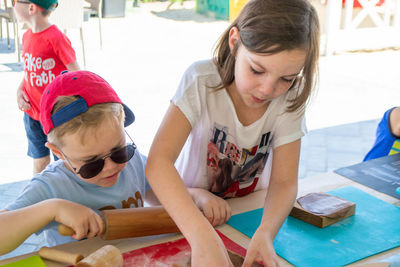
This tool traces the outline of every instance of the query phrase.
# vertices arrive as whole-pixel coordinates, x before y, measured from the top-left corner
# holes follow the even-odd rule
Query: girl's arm
[[[150,150],[146,166],[146,176],[153,190],[162,204],[166,209],[190,244],[192,249],[192,263],[198,266],[227,266],[230,262],[225,248],[221,240],[209,222],[195,205],[175,167],[174,163],[177,158],[191,131],[191,125],[182,112],[172,102],[156,135]],[[196,161],[192,164],[198,164]]]
[[[103,224],[101,218],[93,211],[89,208],[73,202],[61,199],[48,199],[27,207],[11,211],[4,210],[0,212],[0,227],[1,231],[0,238],[0,255],[10,252],[19,246],[28,237],[54,220],[70,227],[76,232],[72,237],[76,239],[80,239],[84,237],[92,237],[102,233]]]
[[[156,206],[161,205],[159,201],[154,193],[152,189],[148,190],[147,190],[145,194],[145,198],[144,200],[148,205],[152,206]]]
[[[228,203],[223,199],[202,188],[187,188],[193,200],[196,205],[212,225],[213,226],[217,226],[222,224],[226,222],[230,218],[231,214],[231,209]],[[161,205],[157,197],[152,190],[147,190],[144,201],[150,206],[157,206]]]
[[[209,191],[205,189],[201,188],[188,188],[189,193],[193,200],[196,205],[208,220],[214,227],[222,224],[228,221],[231,216],[231,208],[228,203],[224,199],[220,197],[215,195]]]
[[[259,227],[251,240],[243,266],[245,267],[250,266],[255,261],[263,262],[265,266],[278,266],[278,260],[272,243],[278,231],[290,212],[292,208],[297,195],[298,175],[298,170],[301,140],[300,139],[290,143],[279,147],[274,150],[270,182],[264,207],[262,220]]]

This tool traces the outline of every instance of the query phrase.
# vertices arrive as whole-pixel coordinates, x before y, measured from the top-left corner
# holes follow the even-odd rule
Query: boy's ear
[[[60,159],[64,160],[64,156],[63,155],[56,145],[55,145],[51,143],[47,142],[46,141],[45,146],[48,148]]]
[[[31,3],[29,5],[29,14],[32,15],[38,12],[39,10],[40,12],[40,7],[35,4]]]
[[[231,53],[233,54],[233,51],[236,45],[240,38],[239,31],[237,27],[235,26],[231,28],[229,32],[229,39],[228,41]]]

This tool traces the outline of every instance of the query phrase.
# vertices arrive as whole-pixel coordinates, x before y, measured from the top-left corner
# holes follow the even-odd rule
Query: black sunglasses
[[[110,157],[115,163],[122,164],[127,162],[134,156],[136,148],[137,148],[130,136],[127,134],[130,139],[131,139],[132,143],[124,147],[112,152],[107,155],[103,156],[103,157],[90,162],[83,165],[78,170],[72,166],[65,154],[60,150],[70,166],[72,167],[76,174],[80,174],[81,177],[85,179],[89,179],[94,177],[98,174],[103,170],[106,158]]]
[[[16,0],[12,0],[12,6],[15,7],[15,5],[17,2],[23,4],[29,4],[32,2],[28,1],[24,1]]]

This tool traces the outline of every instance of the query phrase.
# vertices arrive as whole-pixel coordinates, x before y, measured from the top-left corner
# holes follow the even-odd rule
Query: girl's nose
[[[260,86],[260,93],[264,95],[269,95],[273,94],[275,86],[275,82],[269,77],[268,76],[265,80],[264,78]]]

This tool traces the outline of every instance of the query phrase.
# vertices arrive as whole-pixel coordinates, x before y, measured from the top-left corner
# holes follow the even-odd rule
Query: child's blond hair
[[[105,121],[108,121],[112,123],[114,127],[121,127],[123,124],[125,119],[125,115],[122,104],[117,103],[104,103],[91,106],[87,111],[75,117],[59,126],[52,129],[48,134],[48,141],[56,146],[61,147],[64,145],[62,138],[65,134],[72,134],[77,132],[81,132],[81,142],[83,143],[87,135],[92,133],[99,125]],[[53,114],[69,104],[75,101],[80,97],[77,96],[59,96],[51,114]]]

